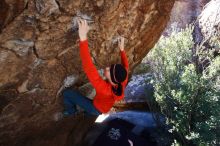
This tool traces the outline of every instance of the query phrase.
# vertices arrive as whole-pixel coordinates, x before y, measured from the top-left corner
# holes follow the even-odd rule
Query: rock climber
[[[96,94],[93,100],[90,99],[82,95],[79,91],[71,89],[66,89],[62,92],[64,100],[64,115],[73,115],[77,113],[76,105],[80,106],[87,114],[91,115],[95,115],[97,116],[103,113],[109,112],[115,102],[120,100],[124,98],[124,91],[128,81],[128,70],[129,66],[127,58],[125,53],[124,46],[124,38],[120,37],[118,44],[120,51],[121,60],[121,64],[112,64],[111,66],[104,69],[104,75],[107,80],[103,80],[92,61],[88,45],[87,34],[89,32],[90,28],[86,20],[78,19],[77,22],[78,22],[79,30],[78,30],[80,41],[79,45],[80,47],[80,57],[82,61],[82,66],[84,71],[92,85],[96,89]]]

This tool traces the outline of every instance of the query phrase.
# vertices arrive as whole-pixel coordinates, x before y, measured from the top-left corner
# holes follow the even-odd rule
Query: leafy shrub
[[[161,108],[162,112],[167,116],[167,123],[172,125],[173,129],[170,131],[175,131],[180,134],[183,138],[176,140],[183,145],[189,145],[189,143],[199,145],[219,145],[220,141],[220,56],[214,56],[213,49],[211,48],[204,47],[203,43],[199,45],[194,44],[192,33],[193,31],[193,26],[188,26],[187,28],[178,32],[173,30],[169,37],[161,37],[159,41],[147,56],[147,59],[150,63],[153,74],[153,78],[152,82],[154,86],[155,91],[154,95]],[[216,41],[209,44],[219,44],[218,39],[211,39]]]

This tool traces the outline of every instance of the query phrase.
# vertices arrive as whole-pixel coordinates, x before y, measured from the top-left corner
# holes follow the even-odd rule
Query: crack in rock
[[[15,40],[10,40],[6,42],[2,45],[3,47],[8,49],[11,50],[15,51],[16,54],[22,57],[27,56],[30,48],[32,48],[34,46],[34,42],[30,40],[21,39],[17,39]]]
[[[45,14],[47,16],[51,15],[51,14],[59,12],[59,6],[57,2],[55,1],[57,0],[36,0],[35,2],[38,13],[42,15],[43,14]]]
[[[94,22],[91,17],[86,14],[84,14],[79,11],[77,11],[76,17],[75,15],[72,19],[72,30],[73,32],[77,32],[78,30],[78,25],[77,20],[80,18],[84,20],[88,20],[87,21],[90,26],[91,23],[95,23]]]

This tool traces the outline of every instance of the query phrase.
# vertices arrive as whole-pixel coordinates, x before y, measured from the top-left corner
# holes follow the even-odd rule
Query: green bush
[[[167,116],[167,123],[173,126],[172,131],[178,132],[181,138],[176,140],[179,144],[186,145],[190,143],[203,146],[210,145],[220,145],[220,56],[214,57],[213,53],[213,49],[205,47],[203,44],[199,46],[194,45],[192,34],[193,30],[193,26],[188,26],[187,28],[178,32],[174,30],[169,37],[161,37],[159,41],[148,55],[146,59],[150,62],[153,75],[152,83],[153,83],[155,90],[154,95],[161,108],[162,112]],[[216,39],[208,39],[211,40],[215,40],[214,44],[219,44]]]

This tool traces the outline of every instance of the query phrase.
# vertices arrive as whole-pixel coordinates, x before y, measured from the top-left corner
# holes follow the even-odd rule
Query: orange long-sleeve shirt
[[[93,101],[94,106],[101,112],[104,113],[108,112],[116,101],[120,100],[124,98],[124,91],[128,81],[128,75],[126,78],[124,82],[122,82],[123,92],[121,96],[118,96],[113,93],[112,89],[112,85],[107,81],[103,80],[101,76],[99,74],[94,64],[93,63],[91,58],[87,40],[83,41],[80,41],[80,55],[82,62],[83,69],[92,85],[95,89],[96,90],[96,94]],[[120,51],[121,57],[121,62],[127,71],[128,72],[129,65],[128,62],[125,52],[126,51]]]

